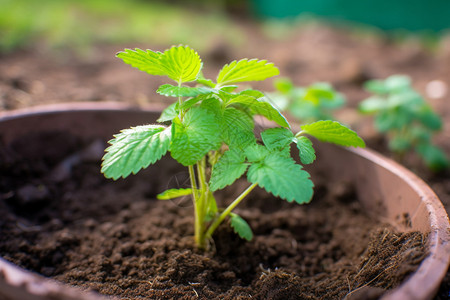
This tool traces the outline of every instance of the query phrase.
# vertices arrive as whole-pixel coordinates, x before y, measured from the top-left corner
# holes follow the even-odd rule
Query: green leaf
[[[312,144],[311,140],[304,136],[301,136],[297,138],[294,138],[294,141],[297,145],[299,152],[300,159],[303,164],[311,164],[316,158],[315,151]]]
[[[316,138],[321,141],[333,143],[339,145],[346,146],[361,147],[365,147],[365,143],[357,134],[357,133],[343,125],[338,122],[329,120],[320,121],[305,125],[301,126],[301,133],[305,133],[310,135]]]
[[[161,115],[157,121],[157,122],[161,123],[173,120],[174,118],[178,116],[178,112],[177,105],[178,107],[178,102],[174,102],[163,110],[161,114]]]
[[[393,75],[384,80],[384,84],[388,92],[397,92],[401,91],[405,89],[409,89],[411,85],[411,81],[410,77],[403,75]]]
[[[221,126],[221,134],[224,141],[230,148],[236,148],[243,149],[249,145],[255,143],[256,139],[254,133],[254,123],[253,118],[244,112],[236,109],[232,107],[229,107],[224,110],[223,115]]]
[[[218,93],[218,98],[220,98],[221,99],[223,103],[227,103],[232,99],[238,97],[238,95],[233,93],[229,93],[222,90],[219,90]]]
[[[231,93],[237,88],[239,87],[236,85],[225,85],[227,86],[223,86],[220,88],[220,92],[221,91],[228,93]]]
[[[330,119],[328,118],[321,118],[322,111],[320,107],[313,104],[312,102],[308,101],[304,101],[300,98],[297,99],[297,100],[290,105],[289,109],[290,113],[299,120],[301,120],[303,124],[306,123],[324,119]]]
[[[202,67],[202,63],[199,54],[187,46],[174,46],[167,50],[163,53],[150,50],[145,51],[137,48],[134,50],[126,49],[122,52],[119,52],[116,56],[124,60],[124,62],[133,66],[152,75],[165,75],[179,83],[195,81],[199,75]]]
[[[121,177],[125,178],[132,173],[137,173],[140,169],[145,168],[159,160],[167,151],[169,147],[171,138],[171,129],[163,126],[151,125],[145,125],[123,130],[110,141],[111,146],[106,149],[106,153],[103,158],[102,167],[101,172],[108,178],[117,179]]]
[[[190,188],[182,188],[178,189],[170,189],[163,192],[157,195],[157,199],[162,200],[168,200],[192,194],[192,189]]]
[[[432,140],[433,132],[428,129],[428,128],[421,126],[419,125],[421,124],[416,124],[416,126],[412,126],[409,129],[408,137],[416,144],[423,143],[431,143]],[[393,135],[395,139],[395,137],[397,135]]]
[[[245,155],[247,158],[249,162],[260,162],[264,160],[266,156],[270,154],[269,150],[265,147],[261,145],[255,143],[255,144],[248,147],[244,150]]]
[[[292,82],[289,78],[280,78],[276,80],[275,79],[274,85],[275,87],[280,93],[285,94],[290,93],[294,88],[294,86]]]
[[[245,156],[242,151],[232,149],[225,152],[223,156],[219,160],[213,167],[210,182],[210,187],[211,191],[215,191],[223,188],[228,185],[231,185],[234,181],[242,176],[245,172],[248,166],[245,162]]]
[[[321,86],[317,84],[311,86],[306,89],[306,92],[303,98],[304,100],[312,102],[315,105],[319,105],[322,99],[331,100],[334,98],[335,94],[331,91],[321,87]]]
[[[199,84],[201,84],[207,87],[214,88],[215,88],[215,84],[216,85],[212,80],[208,79],[205,78],[201,72],[198,77],[197,82]]]
[[[210,98],[210,96],[208,95],[199,95],[199,96],[191,98],[182,102],[180,106],[180,109],[187,110],[193,106],[197,103]]]
[[[364,88],[368,91],[375,94],[383,95],[388,93],[389,92],[385,85],[384,81],[375,79],[374,80],[370,80],[365,82],[364,84]]]
[[[417,116],[420,121],[428,128],[432,130],[440,130],[442,127],[442,121],[439,115],[437,115],[428,105],[424,105],[421,109]]]
[[[160,58],[160,62],[161,68],[168,77],[179,83],[188,82],[197,80],[202,67],[202,63],[200,58],[197,52],[187,46],[173,46],[162,54]]]
[[[391,151],[398,153],[404,153],[410,149],[411,149],[412,145],[411,143],[411,139],[405,136],[393,136],[389,141],[389,142],[388,146]]]
[[[374,120],[374,124],[378,131],[382,132],[386,132],[397,127],[396,124],[396,113],[392,111],[381,111],[376,115]]]
[[[178,117],[173,120],[172,131],[172,143],[170,147],[170,151],[173,158],[183,165],[186,166],[193,165],[202,158],[207,153],[220,147],[221,143],[221,139],[219,134],[220,130],[220,126],[215,115],[210,113],[208,109],[196,106],[188,110],[182,121]]]
[[[168,84],[163,84],[165,85],[162,85],[158,88],[157,93],[158,93],[165,96],[174,97],[195,97],[199,95],[207,94],[211,94],[213,91],[212,89],[204,87],[180,87]]]
[[[421,144],[416,147],[416,150],[421,156],[429,168],[434,171],[439,171],[448,168],[450,165],[450,161],[446,154],[438,147],[431,144]]]
[[[376,127],[380,132],[384,132],[391,131],[396,129],[400,130],[410,123],[413,117],[411,113],[406,107],[402,108],[400,107],[394,110],[390,110],[382,111],[375,116],[374,123]]]
[[[253,163],[250,167],[247,173],[247,177],[250,182],[256,183],[270,193],[290,202],[294,201],[299,204],[307,203],[311,200],[313,193],[313,185],[309,173],[303,170],[301,166],[295,163],[292,159],[278,155],[278,153],[269,153],[261,162]]]
[[[375,113],[379,111],[387,108],[387,103],[385,99],[375,96],[368,98],[363,101],[360,103],[358,108],[360,112],[368,114],[373,113]]]
[[[243,239],[250,241],[253,239],[253,233],[250,226],[249,225],[245,220],[238,215],[234,213],[230,213],[230,220],[231,226],[233,229],[235,233],[236,233]]]
[[[251,89],[247,89],[245,90],[240,92],[239,95],[244,95],[251,96],[257,99],[265,97],[264,93],[263,93],[260,91]]]
[[[292,108],[288,107],[291,105],[290,101],[291,101],[289,97],[287,95],[276,93],[277,94],[272,94],[269,96],[267,101],[269,102],[280,111],[286,111],[288,108],[289,110],[289,111],[292,115]]]
[[[294,135],[291,130],[290,130],[286,128],[271,128],[267,129],[261,133],[261,137],[264,143],[269,150],[281,150],[289,146],[293,140],[294,139]]]
[[[149,50],[142,50],[137,48],[134,50],[130,49],[126,49],[123,51],[117,53],[116,56],[122,59],[125,63],[129,64],[133,67],[135,67],[142,71],[146,72],[152,75],[166,75],[165,71],[161,67],[160,60],[162,53]]]
[[[222,114],[223,108],[220,100],[216,98],[210,97],[206,97],[206,99],[203,99],[201,105],[199,106],[208,110],[210,114],[214,116],[216,121],[220,124],[220,121],[222,117]]]
[[[218,210],[217,204],[212,192],[211,193],[211,189],[208,194],[208,198],[206,204],[206,209],[205,220],[203,221],[207,222],[211,221],[214,217]]]
[[[247,59],[243,59],[239,61],[234,61],[224,66],[219,73],[217,79],[217,83],[223,86],[228,84],[249,81],[260,81],[279,74],[279,71],[277,67],[275,67],[273,63],[269,63],[265,60],[261,60],[253,59],[249,60]]]
[[[377,94],[382,95],[390,93],[396,93],[410,88],[411,84],[411,80],[408,76],[400,75],[393,75],[383,80],[370,80],[364,83],[364,87],[370,92]]]
[[[283,115],[271,104],[262,100],[257,99],[251,96],[244,95],[240,95],[231,99],[227,103],[227,105],[234,105],[238,104],[244,109],[248,110],[253,114],[261,115],[270,120],[275,122],[279,125],[283,127],[290,127],[289,124]]]

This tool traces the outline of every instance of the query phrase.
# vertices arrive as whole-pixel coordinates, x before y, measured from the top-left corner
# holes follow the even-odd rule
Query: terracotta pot
[[[436,292],[449,266],[450,252],[449,234],[450,226],[446,212],[439,200],[433,192],[423,181],[400,165],[370,150],[358,149],[348,149],[317,143],[318,159],[313,168],[327,171],[323,173],[330,180],[337,178],[354,182],[360,200],[369,213],[375,215],[379,220],[388,222],[401,231],[420,231],[429,235],[427,247],[429,254],[416,271],[400,286],[384,295],[381,299],[431,299]],[[87,138],[100,137],[107,141],[121,129],[131,126],[152,123],[159,117],[160,108],[146,109],[138,109],[125,105],[106,103],[78,103],[47,106],[23,110],[0,113],[0,133],[4,143],[8,144],[16,137],[30,132],[53,129],[64,130]],[[104,299],[99,295],[83,293],[76,288],[68,287],[49,279],[22,269],[0,258],[0,298],[9,300],[48,299]]]

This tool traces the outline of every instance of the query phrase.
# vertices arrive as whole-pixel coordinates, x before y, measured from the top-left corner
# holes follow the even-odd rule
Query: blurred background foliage
[[[38,45],[51,48],[68,47],[82,48],[97,43],[127,43],[132,42],[162,44],[187,43],[196,48],[201,48],[209,41],[219,39],[223,40],[227,43],[238,44],[242,37],[238,29],[225,13],[227,5],[224,1],[206,1],[202,0],[178,1],[112,0],[80,0],[76,1],[66,0],[0,0],[0,51],[9,52],[15,49]]]
[[[450,6],[448,0],[433,0],[428,4],[421,0],[414,0],[414,5],[408,5],[409,1],[398,0],[404,4],[389,5],[387,0],[371,2],[378,9],[384,11],[383,18],[387,20],[391,19],[402,22],[401,17],[413,18],[414,28],[402,28],[393,24],[389,27],[379,25],[373,17],[382,18],[377,14],[354,4],[355,0],[330,0],[310,1],[282,0],[281,2],[260,0],[92,0],[0,0],[0,52],[7,53],[19,48],[42,46],[52,49],[72,47],[79,50],[97,44],[138,42],[144,44],[157,44],[164,45],[184,43],[200,50],[210,43],[219,41],[230,46],[239,46],[246,38],[239,27],[237,20],[262,20],[263,29],[266,34],[279,39],[288,36],[290,31],[306,23],[310,24],[317,21],[317,16],[322,16],[334,22],[343,22],[352,28],[366,33],[375,34],[381,29],[393,30],[390,35],[400,41],[410,34],[408,30],[418,31],[424,42],[433,45],[438,39],[438,29],[444,30],[446,26],[450,27],[450,18],[443,19],[421,7],[429,7],[432,12],[441,11],[445,15],[445,9],[440,9],[440,5]],[[346,11],[367,15],[366,21],[350,16],[346,18]],[[430,23],[434,18],[440,28],[422,24],[425,16]],[[347,23],[354,20],[360,23]]]

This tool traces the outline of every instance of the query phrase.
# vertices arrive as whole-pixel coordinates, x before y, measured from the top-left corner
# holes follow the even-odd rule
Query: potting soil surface
[[[340,182],[324,185],[319,177],[313,178],[316,183],[315,196],[311,203],[303,206],[276,199],[261,190],[255,191],[236,211],[253,227],[255,238],[250,242],[240,240],[227,223],[219,228],[206,253],[193,245],[193,209],[190,199],[160,201],[155,199],[156,194],[170,187],[182,186],[188,179],[188,173],[172,160],[166,159],[138,174],[115,182],[105,179],[99,171],[102,150],[85,155],[98,141],[86,144],[76,137],[64,132],[55,131],[27,136],[0,148],[1,173],[0,192],[4,200],[0,202],[1,227],[0,252],[4,258],[18,265],[38,273],[81,288],[127,299],[341,299],[347,295],[353,299],[374,299],[386,290],[395,287],[413,271],[427,254],[423,251],[426,238],[420,233],[397,233],[387,226],[370,219],[355,199],[355,195],[351,186]],[[237,191],[225,190],[218,197],[219,203],[227,203],[248,184],[244,181],[237,184]]]

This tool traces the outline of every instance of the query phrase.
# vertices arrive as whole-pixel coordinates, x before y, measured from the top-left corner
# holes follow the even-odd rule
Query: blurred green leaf
[[[387,106],[387,101],[384,99],[380,97],[376,96],[369,97],[371,98],[366,99],[360,103],[358,108],[360,112],[369,114],[378,112],[386,108]]]
[[[435,171],[439,171],[448,168],[450,165],[449,159],[445,153],[438,147],[431,144],[421,144],[416,147],[416,150],[421,156],[424,160],[426,164],[431,170]]]

